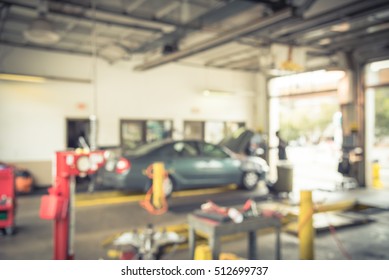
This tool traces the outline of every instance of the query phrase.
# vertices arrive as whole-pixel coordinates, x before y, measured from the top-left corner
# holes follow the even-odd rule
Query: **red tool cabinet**
[[[14,184],[14,174],[13,169],[9,167],[0,168],[0,230],[2,230],[9,235],[13,234],[15,225],[14,221],[15,217],[16,204]]]

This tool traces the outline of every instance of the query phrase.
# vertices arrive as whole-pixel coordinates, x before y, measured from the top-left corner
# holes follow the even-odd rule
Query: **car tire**
[[[167,198],[171,197],[171,196],[174,191],[176,186],[174,180],[171,176],[167,176],[164,180],[163,182],[163,186],[165,197]],[[148,190],[152,185],[152,180],[150,180],[148,184]]]
[[[5,235],[6,235],[10,236],[14,234],[15,230],[14,226],[10,226],[5,228],[4,227],[4,231]]]
[[[167,176],[164,180],[163,182],[163,186],[165,197],[171,197],[171,196],[175,189],[175,185],[174,181],[171,176]]]
[[[242,177],[240,187],[243,189],[250,191],[255,189],[260,179],[260,177],[258,173],[254,171],[246,171],[248,172],[244,172]]]

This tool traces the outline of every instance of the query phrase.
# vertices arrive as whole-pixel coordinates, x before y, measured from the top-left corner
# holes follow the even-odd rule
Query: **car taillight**
[[[121,174],[125,172],[130,169],[131,166],[129,161],[128,160],[124,158],[120,158],[117,163],[116,166],[116,173]]]

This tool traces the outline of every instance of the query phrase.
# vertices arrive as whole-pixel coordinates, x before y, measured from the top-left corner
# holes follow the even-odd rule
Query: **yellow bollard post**
[[[208,245],[202,244],[204,245],[198,245],[195,250],[194,259],[195,260],[212,260],[212,255],[210,247]]]
[[[313,216],[313,212],[312,191],[300,191],[300,207],[298,225],[299,246],[300,250],[300,259],[305,260],[314,260],[314,237]]]
[[[157,162],[153,164],[153,190],[152,203],[154,207],[154,208],[158,209],[162,208],[163,204],[162,200],[164,195],[163,190],[163,182],[165,174],[164,164],[161,162]]]
[[[372,181],[373,187],[377,189],[381,189],[383,186],[382,181],[380,179],[380,165],[378,161],[379,160],[374,160],[372,166]]]

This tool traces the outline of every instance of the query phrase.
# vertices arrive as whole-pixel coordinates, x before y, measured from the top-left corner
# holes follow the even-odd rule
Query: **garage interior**
[[[261,135],[267,144],[261,155],[269,165],[269,182],[259,182],[254,190],[242,190],[235,185],[175,191],[167,200],[168,210],[159,216],[140,205],[148,197],[143,192],[123,191],[111,186],[100,188],[93,183],[95,169],[85,177],[80,170],[70,176],[75,185],[67,215],[72,214],[72,241],[66,244],[67,256],[88,260],[125,258],[123,248],[112,244],[122,233],[143,234],[151,224],[158,231],[168,230],[179,235],[183,240],[167,247],[160,259],[210,259],[214,258],[255,259],[340,259],[389,260],[389,190],[389,2],[385,0],[124,0],[34,0],[0,0],[0,171],[12,168],[16,207],[12,232],[0,232],[0,260],[51,260],[59,242],[53,231],[54,221],[42,220],[42,199],[56,183],[58,163],[55,159],[55,152],[69,153],[77,158],[80,148],[88,153],[111,150],[119,153],[127,149],[136,151],[144,144],[170,138],[177,140],[194,139],[214,144],[223,143],[223,139],[245,128]],[[223,208],[223,213],[228,209],[243,209],[246,202],[251,202],[250,215],[242,224],[233,221],[219,222],[228,229],[214,238],[195,228],[199,223],[191,218],[210,200]],[[3,209],[8,202],[6,189],[7,177],[0,172],[0,225],[12,214]],[[277,131],[287,140],[287,161],[279,161]],[[236,228],[248,228],[261,219],[271,224],[241,231]],[[349,164],[347,171],[339,168],[346,155]],[[301,197],[307,194],[313,196],[307,206]],[[32,181],[20,183],[26,172]],[[304,231],[311,222],[311,232]]]

